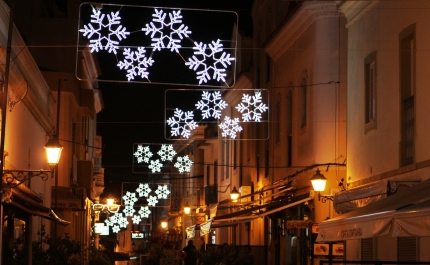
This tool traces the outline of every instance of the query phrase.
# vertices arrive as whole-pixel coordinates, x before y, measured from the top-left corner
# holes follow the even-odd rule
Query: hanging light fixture
[[[318,192],[318,200],[323,202],[324,203],[328,200],[334,200],[334,197],[331,195],[321,195],[321,191],[322,193],[325,189],[325,186],[327,181],[327,177],[326,179],[323,174],[321,174],[319,169],[317,169],[315,174],[314,174],[310,180],[315,191]]]
[[[189,206],[188,201],[187,201],[184,207],[184,209],[183,209],[185,214],[190,214],[191,211],[191,207]]]
[[[235,186],[234,186],[233,190],[230,193],[230,199],[231,197],[232,202],[237,202],[240,196],[240,194],[237,190]]]
[[[162,219],[161,222],[161,227],[164,229],[166,229],[168,225],[168,221],[166,219]]]
[[[53,169],[59,162],[59,161],[61,154],[63,148],[59,141],[58,137],[55,133],[48,141],[44,146],[48,165]]]

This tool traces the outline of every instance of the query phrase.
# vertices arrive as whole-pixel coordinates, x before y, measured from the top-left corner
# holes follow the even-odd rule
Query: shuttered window
[[[361,260],[364,261],[370,261],[374,260],[374,242],[373,238],[367,238],[361,240]]]
[[[398,237],[397,240],[397,261],[418,261],[417,256],[418,242],[416,237]]]

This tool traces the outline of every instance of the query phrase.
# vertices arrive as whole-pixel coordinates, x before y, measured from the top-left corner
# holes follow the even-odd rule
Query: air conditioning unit
[[[205,186],[204,189],[204,191],[205,205],[214,204],[214,203],[218,203],[218,195],[217,186]]]

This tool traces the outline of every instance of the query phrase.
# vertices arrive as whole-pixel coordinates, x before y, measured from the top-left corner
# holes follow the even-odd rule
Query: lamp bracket
[[[326,201],[329,200],[334,201],[334,196],[332,195],[321,195],[319,192],[318,195],[318,200],[324,203],[328,202]]]
[[[42,170],[3,170],[3,182],[7,188],[12,188],[16,187],[20,185],[24,182],[34,177],[40,177],[43,181],[47,181],[48,177],[48,173],[52,173],[52,171],[50,170],[44,170],[40,169]]]

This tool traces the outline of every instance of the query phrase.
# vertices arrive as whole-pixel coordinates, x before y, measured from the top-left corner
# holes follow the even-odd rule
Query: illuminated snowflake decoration
[[[112,229],[114,233],[118,233],[120,231],[120,227],[118,225],[114,225]]]
[[[236,108],[241,114],[242,112],[242,118],[244,122],[253,121],[261,122],[262,114],[268,110],[268,106],[262,102],[262,99],[261,92],[256,92],[254,96],[251,96],[247,94],[244,94],[242,98],[242,102],[236,106]]]
[[[160,163],[159,159],[155,159],[157,160],[152,160],[150,161],[150,165],[147,167],[152,170],[152,173],[159,172],[161,172],[161,167],[164,166]]]
[[[105,14],[102,14],[101,10],[93,9],[93,13],[90,18],[92,18],[90,24],[84,25],[84,29],[78,30],[83,33],[83,36],[88,38],[90,41],[89,47],[91,48],[91,52],[97,52],[100,50],[106,50],[110,53],[116,54],[117,52],[119,41],[126,38],[130,33],[126,31],[126,28],[119,25],[121,18],[119,15],[119,11],[115,13],[113,12],[107,15],[107,23],[104,23],[105,19]],[[106,28],[109,32],[107,36],[103,36],[102,30]]]
[[[141,197],[148,197],[150,192],[152,191],[149,187],[149,185],[147,184],[139,184],[139,186],[136,190],[138,193],[140,198]]]
[[[126,217],[121,217],[123,218],[120,218],[119,222],[118,220],[119,227],[124,228],[126,228],[129,223]]]
[[[140,214],[141,218],[148,218],[150,213],[152,212],[150,211],[148,206],[141,206],[141,209],[137,212]]]
[[[155,13],[152,15],[154,19],[150,23],[145,25],[145,28],[142,28],[146,35],[150,35],[152,41],[151,45],[155,51],[167,48],[178,53],[179,53],[179,48],[181,48],[180,42],[184,37],[188,38],[191,33],[188,29],[189,28],[182,23],[182,19],[181,10],[174,10],[170,13],[164,13],[164,11],[162,10],[155,9]],[[169,21],[166,21],[166,15],[168,14],[169,18]],[[169,30],[168,34],[164,33]],[[167,47],[165,43],[165,42],[167,42]]]
[[[242,128],[239,124],[239,118],[237,118],[231,119],[230,117],[226,116],[225,116],[223,122],[219,124],[219,127],[222,131],[222,137],[229,137],[233,139],[237,138],[236,137],[237,132],[243,131],[242,130]]]
[[[177,108],[176,108],[174,112],[174,117],[170,117],[167,121],[167,125],[171,126],[171,135],[174,136],[180,136],[180,135],[186,138],[189,138],[191,131],[198,127],[197,123],[193,120],[194,116],[193,112],[189,111],[185,112]]]
[[[133,206],[134,204],[138,199],[137,200],[136,195],[137,194],[133,193],[127,191],[126,193],[127,194],[122,197],[124,201],[125,206],[126,205],[130,205]]]
[[[139,224],[141,220],[141,217],[138,215],[134,215],[132,218],[133,224]]]
[[[191,167],[193,163],[189,158],[188,156],[179,157],[181,156],[177,157],[177,162],[173,165],[178,169],[180,173],[189,172],[191,171]]]
[[[150,195],[148,199],[148,205],[151,206],[155,206],[158,202],[158,201],[156,196],[152,196]]]
[[[149,71],[148,73],[147,68],[153,64],[154,62],[151,57],[147,58],[145,55],[146,51],[143,47],[138,47],[137,51],[133,51],[129,48],[125,48],[123,55],[125,56],[124,60],[119,62],[117,65],[121,70],[123,69],[127,70],[127,75],[128,81],[133,80],[135,76],[139,76],[143,79],[148,79]]]
[[[163,161],[173,161],[173,157],[176,155],[176,151],[173,149],[173,145],[167,145],[163,144],[157,154],[160,156],[162,162]]]
[[[168,187],[169,186],[165,185],[164,186],[158,185],[158,189],[154,192],[157,194],[159,200],[160,199],[167,199],[167,198],[170,193],[169,189],[168,191]]]
[[[123,211],[123,212],[125,215],[126,216],[134,216],[132,215],[136,212],[135,211],[134,207],[130,205],[126,205]]]
[[[105,219],[105,222],[107,226],[113,226],[114,224],[114,223],[110,218],[106,218],[108,219]]]
[[[147,146],[143,147],[142,145],[138,145],[137,150],[134,154],[134,155],[137,159],[138,164],[139,163],[146,162],[144,163],[149,163],[149,159],[153,156],[152,152],[150,152],[150,150],[149,146]]]
[[[208,92],[203,90],[202,99],[198,101],[196,105],[197,109],[201,110],[203,115],[202,114],[203,119],[207,119],[211,117],[218,119],[221,117],[221,110],[225,109],[228,105],[227,102],[221,99],[221,95],[220,91],[216,91],[213,93]]]
[[[226,69],[230,63],[236,59],[229,54],[223,51],[222,45],[219,39],[216,41],[212,41],[212,43],[208,45],[206,44],[195,42],[194,55],[184,64],[191,69],[197,72],[197,80],[199,80],[199,84],[206,83],[212,79],[221,80],[225,82],[226,73]],[[209,65],[206,63],[213,60],[213,65]]]

